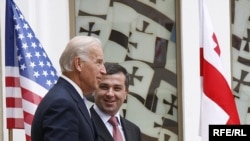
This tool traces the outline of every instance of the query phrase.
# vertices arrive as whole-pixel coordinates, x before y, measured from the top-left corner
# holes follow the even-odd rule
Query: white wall
[[[200,141],[200,137],[198,136],[199,128],[200,81],[199,72],[199,17],[198,12],[199,0],[181,0],[181,36],[182,52],[183,81],[182,83],[183,87],[182,92],[183,92],[184,132],[184,141]],[[68,0],[36,0],[38,1],[30,0],[14,0],[19,7],[45,49],[53,63],[54,66],[59,70],[58,60],[62,50],[69,39],[69,27],[68,4]],[[207,0],[206,1],[214,27],[222,52],[222,57],[223,57],[226,70],[230,79],[230,61],[230,44],[229,5],[229,0]],[[1,48],[3,48],[4,32],[5,0],[0,0],[1,28]],[[14,130],[14,137],[13,141],[25,141],[23,130]],[[8,141],[8,134],[4,124],[4,141]],[[3,95],[3,108],[5,105],[5,100]],[[5,123],[5,118],[3,118],[3,119]]]
[[[181,29],[182,35],[181,33],[182,59],[182,69],[186,71],[182,71],[182,87],[183,109],[183,137],[184,141],[199,141],[200,137],[198,136],[199,130],[199,114],[200,108],[199,110],[200,105],[199,101],[200,97],[200,84],[199,82],[200,78],[198,74],[200,73],[199,66],[199,15],[198,10],[199,12],[199,5],[198,0],[191,0],[187,1],[183,0],[181,3]]]

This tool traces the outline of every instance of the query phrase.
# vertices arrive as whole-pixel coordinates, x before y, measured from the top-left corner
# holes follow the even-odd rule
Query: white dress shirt
[[[96,104],[95,103],[93,107],[102,120],[108,130],[113,137],[113,126],[107,121],[109,120],[111,116],[105,113],[104,113],[98,108]],[[126,141],[125,138],[123,130],[121,125],[120,116],[119,112],[115,114],[115,116],[118,120],[118,126],[123,138],[123,141]]]

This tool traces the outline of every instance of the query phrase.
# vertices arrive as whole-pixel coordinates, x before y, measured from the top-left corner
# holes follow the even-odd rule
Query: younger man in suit
[[[99,136],[99,141],[141,141],[141,132],[138,126],[131,122],[120,116],[119,110],[126,98],[128,94],[129,80],[129,75],[124,67],[118,64],[114,63],[105,63],[106,73],[99,84],[99,88],[95,91],[93,95],[94,97],[95,103],[90,109],[92,118],[95,123]],[[114,117],[118,122],[119,131],[121,132],[121,139],[115,140],[115,133],[113,133],[114,129],[109,121],[110,117]]]

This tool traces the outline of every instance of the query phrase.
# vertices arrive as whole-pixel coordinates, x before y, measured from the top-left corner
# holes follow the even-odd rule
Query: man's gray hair
[[[61,55],[59,62],[61,69],[62,72],[69,71],[73,71],[72,64],[75,57],[79,57],[80,59],[84,61],[88,61],[89,57],[89,51],[92,46],[98,46],[102,47],[102,45],[100,39],[97,38],[92,36],[76,36],[70,40],[65,49]]]

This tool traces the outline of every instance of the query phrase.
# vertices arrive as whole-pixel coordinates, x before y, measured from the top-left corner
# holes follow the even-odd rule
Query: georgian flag
[[[201,31],[200,38],[200,61],[201,85],[202,90],[201,101],[201,106],[200,129],[200,134],[202,138],[202,141],[208,141],[208,128],[210,124],[240,124],[240,122],[233,94],[230,88],[229,82],[227,80],[225,75],[223,66],[221,58],[221,53],[219,44],[217,40],[216,34],[214,32],[210,18],[205,3],[201,0],[200,1],[200,33]]]

